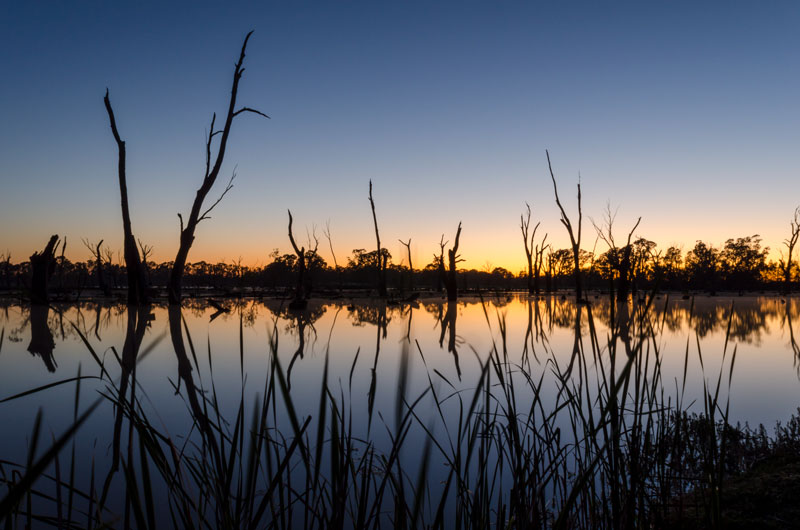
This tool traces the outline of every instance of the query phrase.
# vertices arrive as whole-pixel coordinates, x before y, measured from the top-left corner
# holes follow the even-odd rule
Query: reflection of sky
[[[291,207],[298,227],[330,224],[340,262],[353,249],[373,245],[366,191],[368,179],[373,178],[383,239],[398,261],[403,249],[396,240],[412,237],[418,266],[429,262],[442,232],[451,240],[459,219],[465,221],[461,248],[468,267],[503,266],[516,270],[523,265],[517,218],[528,200],[555,245],[566,246],[546,171],[544,148],[550,148],[565,201],[574,205],[574,184],[581,171],[586,215],[599,219],[607,199],[620,206],[619,231],[643,215],[639,233],[664,246],[703,239],[718,244],[726,239],[760,232],[769,246],[778,249],[794,206],[800,115],[796,99],[799,8],[790,3],[631,3],[627,5],[444,4],[259,4],[226,9],[224,3],[182,7],[111,3],[17,3],[3,8],[0,101],[4,124],[0,131],[0,247],[22,260],[55,232],[69,236],[68,256],[79,260],[90,255],[79,243],[80,236],[121,248],[114,149],[101,99],[108,85],[129,154],[129,180],[135,235],[155,246],[155,260],[173,259],[177,241],[177,211],[187,211],[202,173],[203,135],[213,111],[224,111],[232,66],[245,31],[254,29],[240,96],[243,104],[258,107],[272,116],[270,122],[247,115],[235,125],[223,178],[238,164],[237,186],[200,230],[190,259],[264,261],[272,247],[287,249],[285,208]],[[595,240],[587,220],[585,248]]]
[[[459,361],[462,373],[460,381],[446,335],[440,348],[438,315],[447,313],[438,300],[424,301],[411,311],[410,343],[406,343],[410,311],[389,307],[382,319],[380,306],[373,304],[353,312],[345,305],[312,305],[313,320],[306,324],[306,350],[294,363],[290,374],[291,392],[299,417],[316,417],[326,351],[330,354],[328,384],[337,400],[344,399],[358,438],[366,438],[367,400],[373,365],[377,368],[375,411],[370,437],[379,449],[389,447],[387,430],[394,430],[394,412],[403,350],[409,353],[410,377],[406,396],[412,401],[427,388],[429,375],[441,397],[452,396],[443,406],[445,419],[457,423],[458,405],[452,392],[459,390],[468,403],[494,340],[503,356],[498,317],[506,322],[508,361],[515,378],[518,410],[527,410],[532,395],[517,367],[526,363],[523,354],[529,311],[527,298],[516,297],[486,302],[486,310],[474,299],[458,305],[456,324]],[[776,420],[786,420],[797,408],[798,373],[784,320],[786,308],[778,298],[696,298],[689,320],[691,301],[677,300],[657,299],[653,324],[660,331],[655,341],[647,341],[648,366],[654,366],[654,343],[661,354],[664,395],[673,404],[682,377],[687,340],[690,349],[684,405],[695,402],[690,411],[701,412],[703,372],[696,349],[695,330],[700,334],[705,376],[713,387],[723,369],[721,400],[727,399],[727,378],[732,350],[737,349],[731,393],[731,420],[765,424],[770,432]],[[268,368],[270,332],[277,326],[280,364],[286,371],[298,347],[297,322],[284,311],[276,316],[279,301],[268,301],[269,307],[250,301],[242,313],[244,393],[239,349],[240,321],[236,310],[208,322],[213,310],[190,300],[183,313],[197,358],[190,354],[195,384],[209,392],[212,377],[223,415],[232,421],[242,396],[247,407],[244,417],[249,418],[256,395],[263,395]],[[111,346],[121,353],[127,321],[124,306],[100,309],[99,341],[95,334],[96,306],[86,303],[79,309],[63,306],[63,319],[51,310],[49,324],[55,339],[56,374],[48,373],[41,361],[26,352],[31,333],[27,310],[13,305],[0,314],[0,327],[6,334],[0,355],[0,398],[75,376],[80,368],[82,376],[98,376],[100,370],[70,323],[76,323],[115,380],[120,374]],[[156,345],[136,366],[136,392],[152,425],[181,443],[192,426],[185,398],[185,383],[181,383],[181,397],[174,394],[178,379],[177,363],[168,334],[167,310],[156,306],[152,325],[144,338],[144,348]],[[558,393],[553,368],[564,370],[570,361],[574,340],[574,304],[554,299],[537,303],[545,343],[536,331],[536,301],[531,306],[534,342],[528,350],[529,374],[535,382],[544,374],[542,404],[548,414]],[[0,405],[0,425],[15,425],[0,440],[0,454],[9,461],[23,461],[36,412],[40,406],[44,414],[44,432],[62,433],[73,417],[75,383],[68,383]],[[106,473],[113,430],[113,410],[107,402],[93,414],[77,436],[77,469],[89,469],[94,457],[98,477]],[[600,344],[606,343],[608,303],[597,299],[591,308]],[[446,435],[432,403],[424,399],[417,410],[421,421],[428,423],[439,437]],[[107,385],[96,380],[82,381],[80,409],[87,407]],[[583,336],[591,394],[596,393],[595,364],[587,336]],[[732,302],[734,310],[727,356],[723,362],[724,340]],[[422,447],[425,435],[418,429],[411,432],[408,447]],[[799,334],[800,301],[791,301],[791,317]],[[291,431],[285,412],[277,407],[278,428]],[[417,469],[419,455],[412,450],[404,453],[411,469]],[[566,433],[570,430],[565,413],[556,420]],[[585,312],[580,322],[584,335],[589,325]],[[386,337],[374,323],[387,321]],[[445,473],[446,467],[434,465],[431,473]],[[599,357],[607,367],[608,355],[604,350]],[[376,342],[381,346],[376,361]],[[78,482],[89,477],[79,473]]]

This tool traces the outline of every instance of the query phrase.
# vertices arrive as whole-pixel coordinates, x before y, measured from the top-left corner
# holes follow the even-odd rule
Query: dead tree
[[[407,251],[408,262],[409,276],[409,290],[413,290],[413,276],[414,272],[412,262],[411,252],[410,248],[411,242],[411,238],[409,238],[408,243],[398,239],[401,244],[406,247]]]
[[[370,179],[369,184],[369,200],[371,207],[374,224],[377,246],[377,253],[376,257],[378,277],[378,297],[386,297],[387,293],[386,288],[386,278],[385,274],[386,266],[386,257],[382,252],[376,214],[375,206],[372,193],[372,183]]]
[[[534,249],[534,273],[533,282],[534,294],[539,295],[539,283],[540,273],[542,269],[544,260],[544,252],[550,245],[545,243],[548,236],[547,232],[540,243],[542,244],[537,244]]]
[[[437,274],[437,291],[442,292],[443,288],[446,283],[446,274],[444,258],[444,250],[448,242],[449,241],[444,241],[444,233],[440,240],[439,247],[440,245],[440,254],[437,261],[437,256],[434,255],[434,262],[438,261]]]
[[[610,204],[608,204],[605,213],[604,226],[601,227],[592,221],[599,238],[603,240],[609,247],[609,252],[607,255],[609,259],[609,265],[613,277],[613,272],[617,272],[617,288],[616,297],[617,301],[626,301],[630,290],[632,263],[631,261],[633,248],[631,241],[632,235],[639,225],[641,221],[641,217],[638,218],[636,223],[628,234],[625,246],[621,249],[617,247],[613,235],[613,224],[616,216],[616,212],[612,213]]]
[[[537,222],[531,234],[529,229],[530,225],[531,210],[530,205],[526,202],[527,215],[526,217],[520,216],[520,226],[522,234],[527,263],[527,285],[529,294],[535,293],[533,277],[534,268],[533,259],[535,234],[541,222]]]
[[[461,221],[459,223],[453,248],[448,250],[448,255],[449,267],[446,278],[445,285],[447,292],[448,301],[456,301],[458,297],[456,278],[456,269],[457,263],[463,261],[458,254],[459,241],[461,230]]]
[[[142,267],[144,271],[148,285],[150,282],[150,273],[148,264],[148,260],[151,254],[152,254],[153,246],[144,244],[141,240],[137,240],[141,251]]]
[[[293,218],[290,210],[287,210],[289,218],[288,233],[291,244],[297,256],[297,282],[294,299],[289,306],[290,309],[305,309],[307,303],[305,289],[306,255],[305,247],[299,248],[298,247],[293,236],[292,228]]]
[[[324,237],[328,240],[331,253],[334,264],[335,269],[337,272],[339,268],[332,244],[332,239],[330,229],[330,220],[326,221],[326,226],[323,232]]]
[[[88,239],[83,239],[82,242],[92,253],[95,260],[95,273],[98,283],[98,287],[106,297],[110,295],[110,287],[106,284],[103,272],[103,263],[101,251],[101,247],[104,240],[101,239],[96,246],[90,243]]]
[[[126,144],[121,138],[118,131],[113,110],[110,102],[108,88],[104,98],[104,103],[109,118],[111,130],[118,147],[118,177],[119,181],[124,238],[124,255],[128,279],[128,305],[135,305],[146,304],[148,299],[146,288],[146,280],[135,239],[132,232],[128,201],[126,175]]]
[[[800,206],[795,209],[793,220],[790,222],[791,236],[783,241],[788,250],[788,254],[784,271],[784,288],[787,295],[791,292],[791,281],[792,255],[800,233]]]
[[[182,215],[178,214],[180,222],[180,245],[170,275],[168,286],[168,296],[170,304],[180,304],[182,292],[182,281],[189,252],[193,243],[197,226],[202,220],[209,219],[208,215],[233,186],[234,172],[227,186],[217,200],[208,208],[203,211],[203,204],[206,197],[212,188],[221,170],[226,148],[234,118],[244,113],[252,113],[268,118],[266,114],[254,109],[247,107],[236,108],[236,101],[239,83],[244,71],[243,64],[247,44],[252,32],[245,37],[241,50],[240,55],[235,67],[229,104],[224,124],[222,130],[215,130],[216,113],[213,114],[209,131],[206,141],[206,157],[205,174],[201,185],[197,192],[188,218],[185,224]],[[213,165],[211,159],[212,141],[216,135],[220,136],[217,152]]]
[[[48,284],[49,280],[55,272],[56,262],[55,254],[57,250],[59,239],[58,235],[53,235],[42,252],[35,252],[30,257],[30,262],[32,274],[31,286],[30,290],[31,294],[31,301],[35,304],[46,304],[49,302],[48,291]]]
[[[582,223],[581,192],[580,177],[577,186],[578,218],[577,230],[575,230],[560,201],[557,190],[557,186],[553,171],[549,155],[549,151],[546,150],[549,171],[553,183],[554,189],[555,200],[561,214],[560,220],[567,230],[570,238],[572,248],[574,264],[573,270],[576,293],[576,303],[582,303],[586,301],[583,298],[580,262],[580,250]]]

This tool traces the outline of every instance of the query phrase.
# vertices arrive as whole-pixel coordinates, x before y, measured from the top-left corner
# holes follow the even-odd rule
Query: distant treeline
[[[758,235],[729,239],[720,248],[699,240],[688,253],[674,246],[662,250],[652,241],[640,237],[630,244],[630,292],[658,290],[717,292],[721,290],[742,291],[785,288],[785,261],[767,260],[768,248],[762,246]],[[276,248],[270,255],[271,262],[265,266],[250,267],[236,262],[209,263],[202,261],[186,264],[185,286],[189,288],[209,288],[226,291],[241,289],[283,291],[295,287],[298,273],[298,257],[294,254],[282,254]],[[546,249],[537,275],[531,274],[530,280],[527,270],[514,272],[502,267],[457,270],[459,289],[511,289],[550,292],[573,287],[574,260],[572,249]],[[333,290],[374,288],[377,273],[376,250],[354,249],[345,266],[331,266],[315,251],[306,251],[305,278],[307,293]],[[99,277],[106,288],[122,289],[127,286],[126,266],[108,250],[103,257],[76,262],[58,255],[50,286],[55,292],[100,289]],[[441,255],[422,268],[410,270],[405,263],[395,264],[390,252],[383,247],[387,287],[402,292],[422,289],[443,290]],[[588,288],[607,291],[619,277],[618,254],[626,249],[615,248],[599,254],[581,250],[580,259],[581,274]],[[32,274],[30,261],[12,263],[10,255],[0,255],[0,290],[23,291],[29,288]],[[166,287],[174,263],[146,261],[145,271],[149,285],[157,289]],[[799,273],[797,263],[793,261],[791,278],[794,285]]]

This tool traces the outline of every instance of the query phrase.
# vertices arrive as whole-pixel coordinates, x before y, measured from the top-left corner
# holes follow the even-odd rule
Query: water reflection
[[[49,372],[56,372],[56,365],[53,354],[55,347],[55,342],[53,333],[48,323],[50,311],[49,306],[36,304],[30,307],[29,318],[31,329],[31,339],[27,349],[32,355],[40,357]]]

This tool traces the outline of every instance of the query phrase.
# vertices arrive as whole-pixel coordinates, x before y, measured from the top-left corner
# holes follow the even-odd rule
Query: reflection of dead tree
[[[792,256],[794,249],[800,235],[800,206],[795,209],[793,220],[790,223],[791,236],[783,241],[788,250],[788,254],[784,270],[784,288],[787,295],[791,292],[791,282]]]
[[[409,343],[411,342],[411,337],[412,321],[414,305],[409,305],[408,309],[407,330],[404,340]]]
[[[459,241],[461,230],[461,221],[459,223],[453,248],[448,250],[449,269],[447,273],[445,284],[447,292],[448,301],[456,301],[458,296],[457,292],[456,275],[456,269],[457,263],[462,261],[457,253],[459,245]]]
[[[180,245],[170,275],[168,287],[168,295],[170,304],[181,304],[182,280],[189,252],[194,240],[195,231],[200,221],[211,218],[208,215],[232,188],[232,183],[235,176],[235,170],[227,186],[217,200],[208,208],[203,211],[203,202],[214,185],[222,167],[226,148],[234,118],[244,113],[252,113],[268,118],[268,116],[257,110],[247,107],[236,108],[236,101],[239,83],[244,71],[243,64],[247,44],[252,32],[245,37],[241,50],[240,55],[235,67],[229,104],[224,124],[222,130],[215,130],[216,113],[213,114],[209,131],[206,142],[206,155],[205,174],[201,185],[197,192],[188,218],[185,225],[182,216],[178,214],[180,221]],[[216,157],[212,166],[211,157],[211,149],[213,139],[216,135],[220,136]]]
[[[371,207],[374,224],[377,246],[376,262],[378,275],[378,296],[383,297],[387,296],[385,271],[387,262],[387,258],[382,251],[374,202],[372,192],[372,183],[370,179],[369,184],[369,200]]]
[[[103,272],[103,262],[101,252],[101,247],[104,240],[101,239],[97,245],[90,243],[88,239],[82,239],[84,244],[92,253],[95,260],[95,273],[98,283],[98,287],[107,297],[110,293],[110,287],[106,284]]]
[[[787,300],[785,308],[785,320],[788,326],[790,338],[790,345],[794,353],[794,365],[798,372],[798,377],[800,377],[800,347],[795,338],[793,330],[792,313],[792,300]]]
[[[561,213],[560,220],[567,230],[570,238],[572,248],[574,264],[573,269],[576,293],[576,301],[580,303],[584,302],[583,298],[581,278],[580,255],[580,248],[582,225],[581,192],[580,178],[577,187],[577,195],[578,219],[577,230],[575,230],[562,205],[558,197],[557,186],[552,167],[548,151],[546,151],[548,166],[554,189],[555,201]]]
[[[118,399],[120,404],[117,408],[117,412],[114,426],[112,471],[117,470],[119,466],[121,433],[123,418],[125,414],[123,404],[126,400],[126,395],[130,378],[130,399],[129,404],[132,408],[136,402],[135,392],[136,388],[136,365],[141,344],[150,319],[150,305],[144,305],[134,308],[129,305],[127,309],[127,327],[121,362],[121,372]]]
[[[297,282],[294,300],[289,305],[290,309],[303,309],[307,306],[307,302],[305,290],[306,254],[305,247],[299,248],[295,241],[292,230],[292,224],[293,220],[291,211],[287,210],[289,218],[288,233],[291,244],[297,256]],[[315,247],[313,252],[317,252]]]
[[[304,355],[305,345],[305,340],[307,320],[302,312],[298,312],[292,316],[295,321],[298,333],[298,347],[291,359],[287,369],[287,385],[288,389],[291,389],[291,375],[293,366],[298,359],[302,359]]]
[[[373,414],[375,399],[377,388],[377,367],[379,358],[381,338],[386,338],[387,326],[388,322],[386,318],[386,306],[382,304],[379,309],[378,316],[376,336],[376,343],[374,361],[371,370],[371,377],[370,386],[368,394],[368,435],[371,428],[371,423]]]
[[[32,274],[31,287],[31,299],[34,304],[38,303],[45,304],[49,302],[48,293],[48,283],[55,271],[56,261],[55,254],[57,250],[59,239],[57,235],[53,235],[42,252],[35,252],[30,257],[30,262]]]
[[[439,315],[440,327],[440,333],[439,346],[443,347],[445,334],[449,329],[448,340],[448,352],[453,354],[458,379],[461,380],[461,372],[457,347],[456,323],[457,317],[457,302],[448,301],[446,314],[442,315],[441,310]]]
[[[135,305],[147,303],[146,280],[141,263],[138,248],[132,231],[127,192],[126,171],[126,144],[121,138],[118,131],[113,110],[110,102],[108,90],[103,98],[109,119],[111,130],[118,147],[118,177],[119,181],[124,238],[123,247],[128,279],[128,303]]]
[[[49,312],[49,306],[41,304],[32,304],[30,309],[31,339],[27,351],[34,355],[39,355],[50,373],[55,372],[56,368],[56,364],[54,360],[53,353],[55,346],[54,338],[48,324]]]
[[[413,276],[414,272],[412,262],[411,252],[410,248],[411,242],[411,238],[409,238],[408,243],[398,239],[401,244],[406,247],[407,251],[408,262],[409,278],[409,289],[413,291]]]
[[[535,292],[533,279],[534,267],[534,256],[535,248],[534,241],[536,232],[541,222],[537,222],[533,229],[532,233],[529,232],[530,224],[531,210],[530,205],[526,203],[527,217],[520,216],[520,226],[522,234],[527,263],[527,283],[528,291],[531,295]]]

